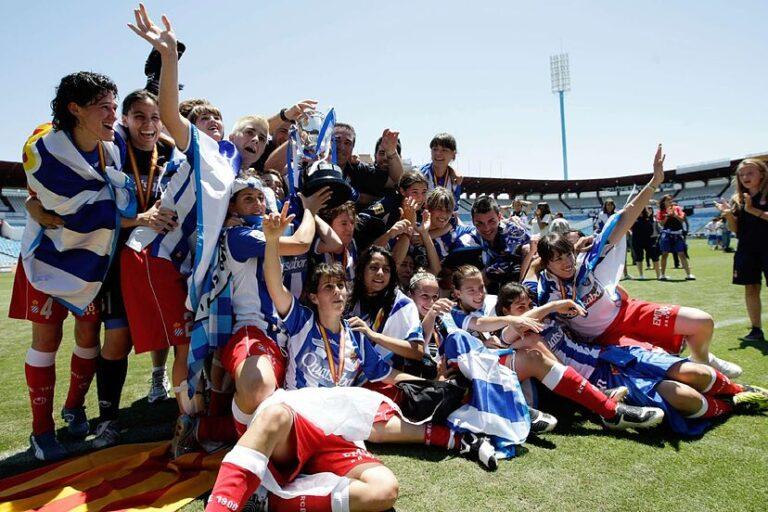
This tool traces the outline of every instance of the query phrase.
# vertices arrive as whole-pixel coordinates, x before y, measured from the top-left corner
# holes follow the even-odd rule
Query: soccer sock
[[[28,388],[32,413],[32,434],[39,435],[55,429],[53,418],[53,403],[55,379],[55,352],[43,352],[30,348],[27,352],[25,363],[25,375]]]
[[[197,433],[196,438],[200,441],[205,441],[228,442],[235,443],[241,435],[237,430],[234,422],[232,416],[198,416]]]
[[[330,512],[333,510],[332,505],[332,495],[315,496],[313,495],[303,495],[288,499],[282,498],[276,495],[269,495],[269,510],[272,512],[301,512],[305,511]]]
[[[242,446],[236,445],[223,459],[218,475],[205,510],[207,512],[230,512],[242,509],[248,499],[258,488],[267,469],[268,459],[265,455],[255,450]]]
[[[424,444],[428,446],[435,446],[445,448],[449,450],[457,447],[460,435],[454,432],[444,425],[438,425],[430,422],[425,424],[424,439]]]
[[[741,385],[734,383],[726,376],[719,371],[709,366],[704,366],[711,372],[711,379],[709,385],[700,393],[710,396],[732,396],[743,391],[745,389]]]
[[[692,419],[699,418],[705,419],[718,417],[732,412],[733,406],[729,401],[705,395],[702,395],[702,407],[695,413],[687,417]]]
[[[71,373],[68,393],[64,407],[69,408],[75,408],[82,407],[84,403],[86,395],[96,372],[97,358],[99,351],[99,346],[85,348],[75,345],[71,358],[70,365],[70,369]]]
[[[253,417],[253,414],[248,414],[239,409],[239,408],[234,400],[232,400],[231,407],[235,428],[237,432],[238,436],[242,436],[246,431]]]
[[[100,421],[111,420],[116,420],[118,417],[121,394],[124,384],[126,378],[128,363],[127,357],[117,360],[108,360],[99,355],[97,366],[97,391],[100,413]]]
[[[608,397],[586,379],[581,376],[571,367],[556,363],[542,380],[542,384],[554,392],[571,400],[585,407],[591,411],[606,419],[612,419],[616,413],[616,402]]]

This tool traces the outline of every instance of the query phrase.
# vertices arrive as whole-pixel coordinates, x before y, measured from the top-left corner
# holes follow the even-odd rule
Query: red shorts
[[[288,440],[292,450],[291,461],[284,464],[279,461],[270,460],[269,465],[270,470],[279,484],[283,486],[292,481],[301,473],[308,474],[315,474],[323,472],[330,472],[340,476],[344,476],[357,466],[370,463],[381,464],[381,461],[365,450],[337,435],[326,435],[321,429],[299,414],[294,412],[293,417],[293,425]]]
[[[594,342],[604,345],[639,345],[648,344],[661,348],[671,354],[679,354],[683,347],[683,336],[674,334],[674,329],[680,305],[664,305],[633,299],[625,299],[617,316],[605,332],[598,337]]]
[[[36,289],[29,283],[20,259],[17,265],[9,311],[9,317],[15,319],[24,319],[32,322],[46,324],[61,324],[67,317],[69,310],[51,296]],[[73,314],[77,320],[89,322],[100,322],[100,304],[98,299],[88,305],[83,315]]]
[[[136,354],[189,343],[192,323],[192,314],[186,307],[187,290],[185,278],[169,260],[148,255],[148,249],[139,253],[125,246],[120,253],[120,278],[124,305],[133,344]]]
[[[267,336],[262,330],[254,326],[243,326],[234,333],[221,353],[221,364],[231,376],[235,378],[237,367],[249,357],[256,356],[265,356],[271,364],[276,378],[278,387],[282,387],[284,383],[286,361],[276,342]]]

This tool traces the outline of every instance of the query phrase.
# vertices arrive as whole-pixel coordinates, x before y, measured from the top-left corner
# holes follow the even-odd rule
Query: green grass
[[[572,425],[560,427],[553,433],[529,441],[526,455],[501,464],[497,473],[486,473],[473,463],[422,447],[371,447],[396,474],[402,486],[397,510],[412,511],[630,511],[653,510],[676,511],[765,511],[768,507],[768,416],[734,416],[706,433],[700,440],[685,440],[657,431],[643,433],[611,434],[578,416]],[[733,255],[709,251],[701,241],[692,243],[692,263],[697,282],[626,281],[625,286],[633,296],[654,301],[684,304],[709,311],[718,323],[712,348],[713,353],[742,365],[745,372],[740,381],[768,387],[768,345],[756,348],[737,339],[748,327],[744,309],[742,288],[730,284]],[[27,322],[0,320],[0,404],[0,474],[16,473],[37,465],[24,452],[31,421],[22,363],[32,330]],[[158,408],[148,406],[143,398],[148,388],[150,364],[148,356],[132,356],[123,401],[122,421],[129,429],[128,440],[137,441],[170,437],[174,409],[172,401]],[[59,382],[56,395],[57,409],[64,400],[72,325],[68,320],[63,348],[57,359]],[[0,276],[0,306],[7,312],[12,276]],[[96,412],[95,384],[87,403],[90,413]],[[184,510],[203,510],[202,500],[196,500]],[[682,279],[682,271],[673,270],[669,277]]]

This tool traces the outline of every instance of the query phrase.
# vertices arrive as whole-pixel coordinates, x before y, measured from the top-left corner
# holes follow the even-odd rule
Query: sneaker
[[[77,438],[85,438],[89,432],[89,426],[85,411],[85,407],[69,408],[64,407],[61,412],[62,419],[66,422],[68,431],[71,436]]]
[[[93,447],[99,449],[108,447],[117,444],[120,438],[120,427],[117,420],[106,420],[100,422],[97,426],[94,438],[92,439],[91,443]]]
[[[66,450],[58,441],[53,430],[39,435],[30,434],[30,450],[35,458],[42,461],[55,461],[65,458],[68,454]]]
[[[708,365],[721,372],[730,379],[735,379],[742,375],[743,371],[739,365],[719,358],[710,353]]]
[[[762,342],[766,341],[762,329],[757,327],[752,327],[749,333],[743,337],[740,338],[741,340],[749,342]]]
[[[607,397],[617,402],[623,402],[629,391],[626,386],[617,386],[619,387],[605,389],[603,392]]]
[[[696,277],[692,274],[688,274],[685,279],[689,281],[697,280],[696,279]]]
[[[459,453],[468,459],[476,461],[484,468],[494,472],[497,468],[498,462],[495,455],[495,449],[487,437],[479,436],[475,433],[467,432],[462,435],[459,449]]]
[[[177,418],[175,430],[171,445],[173,457],[176,458],[186,454],[197,450],[196,429],[197,423],[196,419],[186,414],[182,414]]]
[[[153,403],[157,401],[167,399],[170,389],[170,385],[165,368],[157,370],[153,370],[151,378],[151,386],[147,396],[148,403]]]
[[[668,279],[666,275],[662,275],[658,277],[659,282],[660,281],[668,281]]]
[[[550,432],[557,426],[557,419],[553,416],[533,408],[529,408],[529,411],[531,423],[531,432],[536,434]]]
[[[650,428],[656,426],[661,423],[664,417],[664,413],[662,409],[653,407],[644,407],[632,406],[621,403],[618,403],[616,411],[616,416],[609,420],[602,417],[602,424],[607,428],[613,430],[625,430],[629,428]]]
[[[739,413],[758,413],[768,410],[768,390],[755,386],[744,385],[745,390],[733,396],[732,400],[734,405],[734,410]]]
[[[268,512],[268,499],[269,493],[263,486],[259,486],[256,492],[252,494],[241,509],[242,512]]]

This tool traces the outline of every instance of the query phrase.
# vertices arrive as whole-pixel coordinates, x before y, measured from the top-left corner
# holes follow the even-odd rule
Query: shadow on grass
[[[746,340],[742,338],[739,338],[740,342],[739,346],[729,348],[728,351],[745,350],[751,348],[753,348],[759,351],[764,355],[768,355],[768,341]]]
[[[121,429],[121,437],[118,444],[129,444],[153,442],[171,438],[178,410],[175,400],[167,400],[149,405],[145,397],[132,403],[129,407],[121,409],[119,418]],[[35,459],[30,450],[26,450],[12,455],[3,460],[0,466],[0,479],[44,466],[49,463]],[[57,436],[60,442],[67,450],[71,457],[79,456],[94,451],[91,442],[98,420],[94,418],[89,421],[91,429],[91,435],[85,440],[72,438],[65,427],[58,429]]]

